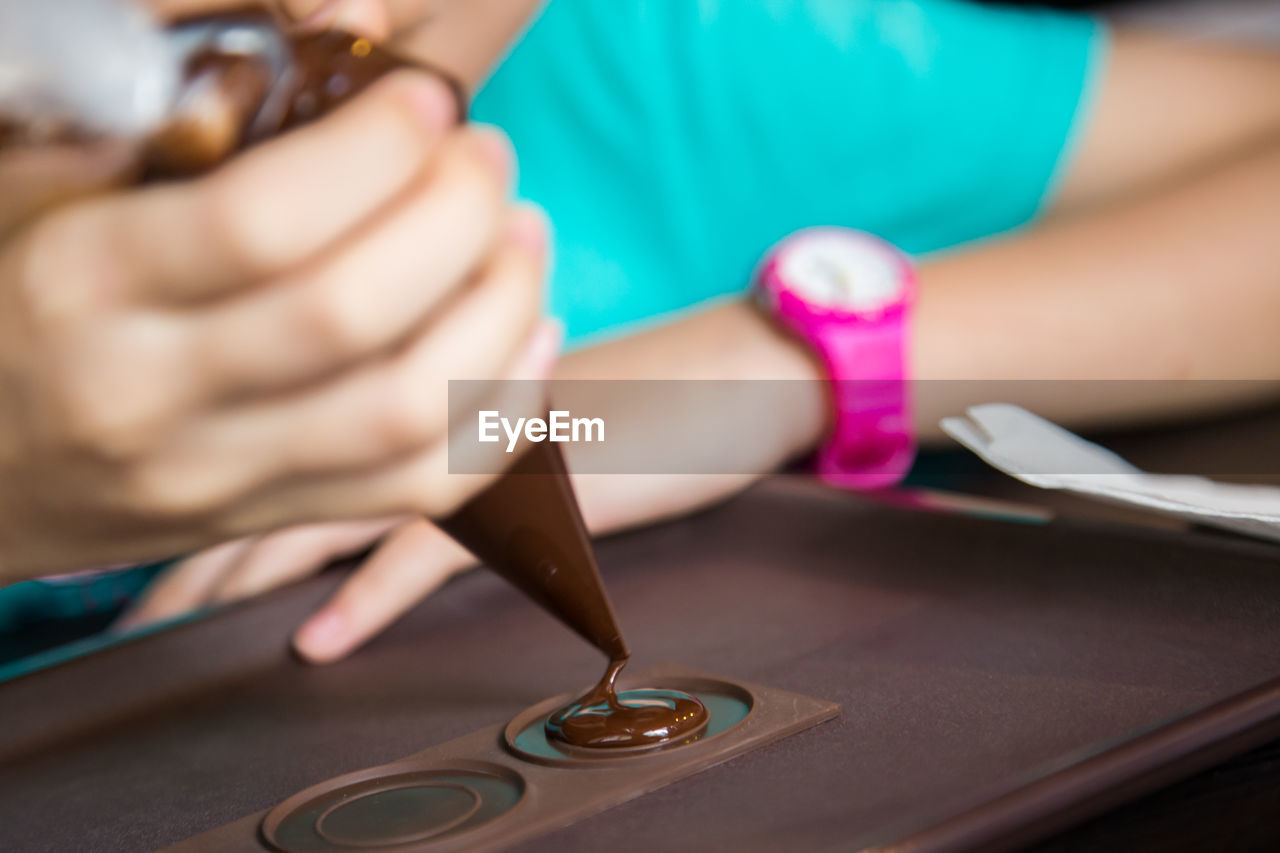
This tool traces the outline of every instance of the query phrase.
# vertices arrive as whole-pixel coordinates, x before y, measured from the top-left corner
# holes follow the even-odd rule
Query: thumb
[[[391,28],[389,15],[385,0],[280,0],[286,14],[308,30],[338,29],[378,41],[387,38]]]

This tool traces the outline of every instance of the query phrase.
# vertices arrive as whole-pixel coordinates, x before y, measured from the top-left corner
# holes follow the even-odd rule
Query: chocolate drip
[[[708,725],[708,711],[696,698],[682,691],[655,689],[616,691],[616,680],[630,656],[602,582],[589,539],[575,499],[558,444],[533,442],[509,471],[440,524],[445,531],[502,576],[611,658],[602,680],[590,692],[551,715],[546,724],[547,738],[570,747],[595,750],[637,751],[685,742],[698,736]]]
[[[690,694],[675,690],[649,688],[616,692],[617,676],[628,661],[626,657],[612,659],[601,681],[588,693],[551,715],[545,724],[548,738],[577,748],[634,751],[681,743],[696,737],[707,727],[709,716],[706,707]]]

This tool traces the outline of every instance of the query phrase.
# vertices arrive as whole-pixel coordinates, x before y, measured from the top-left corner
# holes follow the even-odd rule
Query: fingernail
[[[304,657],[314,661],[325,661],[337,656],[342,652],[345,632],[345,621],[339,613],[331,610],[326,610],[312,617],[298,630],[294,640],[295,647]]]
[[[550,376],[562,348],[564,336],[564,326],[557,318],[545,318],[531,336],[513,371],[514,378],[528,380],[541,380]]]
[[[406,75],[411,81],[407,86],[407,97],[412,108],[430,129],[440,131],[447,129],[455,125],[458,120],[458,110],[454,93],[443,81],[436,77],[416,72],[410,72]]]
[[[343,0],[338,6],[330,24],[331,28],[342,30],[353,34],[376,38],[382,35],[382,14],[378,4],[371,3],[366,0]]]
[[[384,37],[389,27],[381,0],[285,0],[285,11],[302,29],[313,31],[332,29],[341,30],[353,34],[376,39]]]
[[[532,253],[541,254],[545,252],[548,246],[549,225],[545,213],[536,205],[520,204],[514,208],[508,226],[508,237],[514,243]]]
[[[282,0],[281,7],[286,17],[293,22],[302,25],[309,25],[314,22],[321,23],[325,14],[332,14],[332,11],[341,0]]]
[[[477,148],[483,157],[491,163],[506,180],[513,172],[514,154],[508,137],[498,129],[490,127],[478,127],[473,129],[473,136]]]

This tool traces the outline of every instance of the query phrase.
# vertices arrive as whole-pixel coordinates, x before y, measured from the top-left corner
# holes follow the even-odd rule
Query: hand
[[[316,664],[332,663],[354,652],[455,576],[475,564],[474,558],[433,524],[422,519],[395,519],[307,525],[218,545],[187,558],[162,572],[148,587],[143,597],[111,627],[119,633],[170,620],[203,608],[227,604],[258,595],[308,577],[336,561],[374,549],[324,606],[309,617],[293,634],[293,648],[303,659]],[[583,508],[594,530],[621,529],[680,515],[726,498],[747,486],[755,478],[705,475],[678,477],[593,475],[574,479],[585,503]]]
[[[359,33],[375,40],[385,40],[400,55],[417,58],[449,72],[469,90],[476,89],[543,5],[543,0],[278,0],[285,13],[309,26],[333,27]],[[207,0],[164,0],[168,3],[211,2]]]
[[[745,471],[739,474],[575,474],[572,483],[589,530],[597,535],[679,516],[731,497],[792,456],[808,450],[825,429],[826,397],[819,366],[793,337],[782,332],[744,301],[719,305],[637,333],[573,352],[556,365],[556,378],[569,380],[776,379],[813,392],[811,398],[792,394],[788,406],[766,408],[769,418],[756,411],[749,439],[740,443]],[[366,524],[314,525],[212,548],[169,569],[150,586],[144,598],[116,625],[121,630],[173,618],[196,608],[237,600],[272,589],[316,572],[334,560],[361,553],[381,539],[381,544],[345,582],[338,594],[294,633],[294,647],[302,657],[317,664],[336,660],[352,652],[473,561],[465,551],[428,522],[390,519]],[[653,426],[640,432],[656,442],[670,440],[664,424],[680,404],[655,405],[651,395],[618,395],[604,414],[610,423],[626,420]],[[729,407],[705,413],[721,419],[690,439],[714,441],[738,427],[742,412]],[[569,468],[575,469],[576,447],[567,445]]]
[[[255,595],[313,574],[335,560],[358,554],[381,540],[376,549],[344,583],[336,595],[294,633],[294,650],[312,663],[325,663],[345,657],[473,562],[469,554],[428,521],[393,519],[305,526],[218,546],[189,558],[167,570],[150,585],[144,598],[115,625],[114,630],[128,630],[179,616],[197,608],[230,602]]]
[[[22,151],[0,154],[0,159],[0,361],[0,576],[11,578],[193,551],[217,542],[304,522],[449,512],[483,483],[482,478],[449,476],[446,469],[447,378],[544,377],[553,362],[538,321],[547,242],[541,215],[505,202],[514,159],[505,140],[493,130],[450,128],[453,106],[444,84],[413,72],[399,72],[324,120],[247,152],[205,179],[91,196],[34,216],[56,196],[31,187]]]

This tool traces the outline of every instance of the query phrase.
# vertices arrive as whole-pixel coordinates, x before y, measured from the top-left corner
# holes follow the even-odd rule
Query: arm
[[[1078,159],[1066,178],[1058,209],[1096,207],[1086,215],[1056,217],[1033,229],[931,259],[921,268],[922,288],[912,336],[914,376],[922,380],[979,380],[920,383],[916,426],[924,441],[941,439],[938,422],[993,393],[980,380],[1263,380],[1250,382],[1140,382],[1073,386],[1082,393],[1064,398],[1062,385],[1030,381],[1002,386],[1000,392],[1058,422],[1079,427],[1181,416],[1256,400],[1280,388],[1280,247],[1275,238],[1280,213],[1280,57],[1273,53],[1217,47],[1184,47],[1161,37],[1121,36]],[[780,333],[753,307],[737,300],[631,337],[572,354],[563,360],[557,378],[820,379],[820,371],[799,343]],[[614,529],[680,513],[743,487],[752,477],[586,475],[578,478],[585,512],[596,530]],[[773,444],[754,456],[762,473],[814,448],[825,428],[823,389],[816,381],[807,407],[776,412],[774,423],[753,422],[753,430]]]
[[[1277,66],[1274,58],[1252,60],[1248,91],[1255,93],[1257,113],[1241,107],[1235,131],[1167,149],[1142,181],[1129,180],[1151,152],[1153,137],[1130,138],[1123,123],[1142,68],[1148,74],[1176,73],[1177,50],[1156,50],[1165,68],[1142,60],[1136,40],[1121,38],[1075,167],[1066,178],[1059,209],[1096,207],[1091,216],[1061,216],[1020,234],[928,260],[923,267],[923,292],[913,334],[915,374],[923,379],[1278,377],[1280,346],[1273,328],[1280,311],[1280,248],[1273,239],[1280,204],[1280,146],[1263,147],[1271,102],[1262,97]],[[768,472],[814,447],[826,426],[825,394],[817,367],[804,350],[741,300],[717,305],[675,322],[571,354],[560,362],[555,379],[794,379],[813,391],[791,408],[766,413],[752,423],[754,471]],[[296,635],[296,647],[311,661],[342,658],[471,561],[434,527],[419,521],[399,528]],[[308,573],[339,553],[361,550],[370,540],[368,533],[329,531],[330,543],[295,531],[220,553],[206,552],[159,584],[138,619],[163,617],[204,601],[235,598]],[[734,475],[581,475],[574,478],[588,523],[599,533],[677,515],[726,497],[754,481],[755,474]],[[1077,425],[1183,413],[1240,402],[1222,383],[1143,383],[1116,400],[1017,399],[1047,416]],[[918,425],[925,439],[937,438],[937,420],[982,399],[964,399],[968,383],[929,383],[963,392],[947,400],[934,394],[918,400]],[[1215,49],[1221,68],[1201,67],[1208,75],[1237,65]],[[1256,147],[1257,154],[1232,159],[1226,155]],[[1176,123],[1161,133],[1191,132]],[[631,416],[654,416],[652,406]],[[1213,169],[1190,168],[1223,160]],[[1160,182],[1159,191],[1136,190]]]
[[[1266,48],[1195,42],[1172,36],[1119,30],[1106,60],[1104,80],[1089,118],[1084,123],[1084,135],[1052,209],[1056,212],[1079,210],[1120,199],[1215,166],[1280,136],[1280,55]]]
[[[1155,194],[930,260],[921,267],[922,289],[912,335],[914,375],[921,380],[1176,380],[1181,379],[1276,380],[1277,386],[1264,383],[1134,383],[1120,403],[1107,398],[1070,400],[1070,409],[1047,414],[1077,424],[1189,414],[1209,406],[1248,401],[1235,393],[1256,394],[1280,385],[1280,246],[1274,237],[1280,217],[1280,143],[1271,148]],[[734,300],[661,327],[572,354],[563,360],[556,378],[768,378],[817,379],[820,374],[799,343],[781,334],[753,306]],[[809,411],[780,413],[776,431],[781,458],[813,445],[824,421]],[[964,405],[964,400],[925,395],[918,409],[918,427],[924,437],[935,436],[937,420]]]

